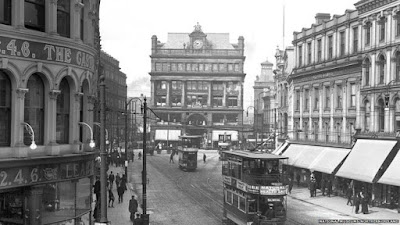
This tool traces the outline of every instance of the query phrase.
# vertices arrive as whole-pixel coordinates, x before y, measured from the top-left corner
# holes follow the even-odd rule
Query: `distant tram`
[[[180,136],[180,142],[178,147],[179,167],[181,169],[187,171],[192,171],[196,170],[197,166],[197,155],[199,147],[200,147],[202,136],[194,135],[186,135],[184,136]]]
[[[282,166],[283,162],[288,157],[279,156],[266,153],[239,150],[237,151],[225,151],[222,153],[225,160],[222,164],[224,199],[223,217],[226,223],[230,225],[236,224],[241,225],[248,225],[252,224],[257,225],[280,225],[285,224],[286,219],[287,199],[286,173],[282,172]]]

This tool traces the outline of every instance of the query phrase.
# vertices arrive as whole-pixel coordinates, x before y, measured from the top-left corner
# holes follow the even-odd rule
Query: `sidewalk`
[[[331,195],[331,197],[323,196],[321,191],[317,189],[317,193],[316,197],[310,197],[310,193],[308,188],[304,187],[298,187],[295,185],[292,190],[291,194],[288,195],[289,198],[291,198],[302,201],[331,210],[343,215],[349,216],[356,219],[395,219],[400,220],[400,215],[396,210],[392,210],[384,208],[374,207],[368,207],[369,214],[361,214],[361,205],[360,208],[359,214],[355,213],[355,206],[346,205],[347,199],[343,197]]]

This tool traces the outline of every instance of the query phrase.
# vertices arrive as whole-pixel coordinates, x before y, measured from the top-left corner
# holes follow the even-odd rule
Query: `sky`
[[[245,41],[245,62],[244,71],[246,75],[244,89],[244,106],[253,104],[253,86],[257,75],[261,73],[261,63],[267,60],[275,65],[274,55],[278,45],[280,49],[291,45],[294,31],[300,31],[304,28],[310,28],[315,21],[315,14],[320,13],[329,13],[333,15],[343,15],[346,9],[355,9],[354,5],[358,0],[277,0],[203,0],[199,1],[181,0],[154,0],[148,1],[126,0],[102,0],[100,7],[100,30],[102,50],[108,53],[120,62],[121,71],[127,75],[128,94],[129,98],[142,95],[150,96],[151,44],[151,35],[156,35],[159,41],[163,43],[167,42],[167,33],[191,33],[198,21],[204,33],[230,33],[230,43],[237,44],[239,36],[243,36]],[[283,11],[285,11],[285,26],[283,26]]]

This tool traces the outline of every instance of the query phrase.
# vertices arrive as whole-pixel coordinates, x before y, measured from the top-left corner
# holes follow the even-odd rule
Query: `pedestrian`
[[[142,154],[140,151],[138,154],[138,160],[141,160]]]
[[[121,177],[118,172],[115,179],[116,186],[117,185],[119,184],[121,180]]]
[[[364,191],[363,190],[360,194],[361,199],[360,203],[361,201],[361,212],[364,214],[368,214],[368,194]]]
[[[291,191],[293,187],[293,181],[292,177],[287,178],[289,179],[289,183],[288,181],[289,185],[289,189],[288,190],[289,194],[291,194]]]
[[[360,201],[361,197],[359,192],[357,192],[354,197],[355,213],[358,214],[360,203]]]
[[[121,180],[118,184],[117,189],[118,199],[118,203],[122,203],[123,202],[123,198],[124,188],[122,185],[123,182]]]
[[[132,195],[132,197],[130,201],[129,202],[129,209],[128,209],[130,213],[130,219],[133,223],[135,219],[135,213],[137,212],[138,204],[137,200],[136,200],[134,195]]]
[[[299,187],[300,185],[300,175],[298,172],[296,175],[297,186]]]
[[[101,188],[99,177],[96,177],[96,181],[94,185],[93,185],[95,196],[96,194],[96,202],[100,202],[100,188]]]
[[[170,156],[170,160],[169,163],[172,163],[170,162],[174,163],[174,152],[172,152]]]
[[[330,178],[328,178],[327,183],[327,194],[329,198],[332,193],[332,182]]]
[[[115,180],[115,175],[114,177],[113,171],[111,171],[109,177],[108,178],[110,186],[109,185],[110,189],[112,189],[114,180]]]
[[[346,205],[349,205],[349,202],[352,207],[353,205],[352,198],[353,192],[352,188],[349,183],[347,190],[346,189],[347,203]]]
[[[115,207],[113,206],[115,198],[113,193],[111,188],[110,190],[109,188],[108,193],[109,191],[108,195],[109,193],[109,198],[108,207]]]
[[[325,178],[324,176],[321,180],[321,184],[320,182],[321,187],[320,188],[323,196],[325,196],[325,190],[326,188],[325,187],[326,183]]]
[[[309,187],[310,193],[310,197],[314,197],[314,191],[316,184],[316,183],[315,179],[313,175],[311,175]]]
[[[203,161],[205,164],[206,160],[206,155],[207,154],[203,153]]]
[[[131,161],[134,162],[134,159],[135,155],[133,149],[131,152]]]

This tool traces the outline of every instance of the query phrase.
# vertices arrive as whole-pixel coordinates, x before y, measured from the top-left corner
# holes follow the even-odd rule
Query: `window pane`
[[[24,8],[25,12],[25,28],[41,31],[45,31],[45,11],[44,0],[27,1],[27,0],[25,2]]]
[[[11,25],[11,0],[0,0],[0,23],[4,24]]]
[[[68,0],[58,0],[57,3],[57,33],[61,35],[61,36],[68,37],[70,36],[70,1]]]
[[[90,184],[91,186],[90,178],[83,178],[78,181],[76,188],[77,188],[76,195],[76,215],[80,215],[89,210],[90,210]]]
[[[7,75],[1,71],[0,72],[0,146],[10,146],[11,121],[11,83]]]
[[[70,88],[67,80],[63,79],[60,84],[60,88],[61,92],[57,98],[57,108],[56,129],[56,139],[57,143],[61,144],[65,144],[68,143],[69,135],[69,122],[70,100]]]

